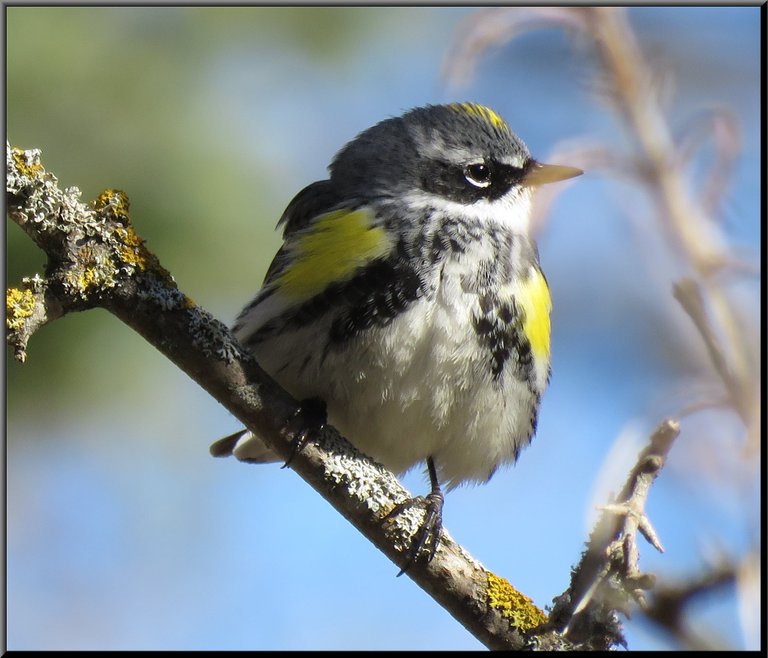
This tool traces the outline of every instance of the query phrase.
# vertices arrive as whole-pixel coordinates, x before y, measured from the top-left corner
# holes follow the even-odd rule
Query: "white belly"
[[[465,481],[486,481],[498,466],[515,461],[518,451],[529,442],[532,431],[532,410],[537,402],[526,383],[505,372],[495,381],[490,370],[488,355],[481,350],[475,337],[471,316],[475,296],[462,292],[459,278],[446,269],[438,292],[431,300],[421,299],[383,328],[378,327],[338,348],[330,348],[322,362],[323,346],[316,338],[318,326],[311,332],[306,328],[271,338],[255,348],[255,354],[261,365],[298,399],[318,396],[326,402],[329,422],[357,447],[398,474],[432,457],[438,470],[438,479],[449,489]]]

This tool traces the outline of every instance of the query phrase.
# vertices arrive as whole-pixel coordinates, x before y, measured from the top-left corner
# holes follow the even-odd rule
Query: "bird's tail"
[[[211,455],[215,457],[223,457],[234,456],[241,461],[253,463],[267,463],[280,461],[279,457],[265,445],[261,439],[248,430],[242,429],[213,443],[209,449]]]

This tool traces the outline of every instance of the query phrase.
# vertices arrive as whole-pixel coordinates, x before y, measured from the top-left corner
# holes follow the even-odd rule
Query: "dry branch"
[[[670,286],[676,300],[691,320],[705,347],[709,362],[723,392],[689,403],[677,416],[719,405],[737,412],[745,427],[747,442],[742,458],[749,461],[759,452],[761,405],[758,382],[757,350],[752,349],[751,327],[738,311],[737,298],[726,288],[724,275],[756,274],[760,268],[739,257],[724,235],[721,219],[716,216],[730,182],[741,147],[740,125],[726,107],[692,116],[676,139],[663,108],[660,72],[652,69],[632,29],[625,9],[612,7],[529,7],[512,9],[492,9],[471,14],[464,20],[461,33],[445,61],[444,76],[457,86],[467,81],[485,53],[528,31],[541,28],[565,29],[594,56],[592,85],[606,108],[612,111],[631,148],[622,154],[614,144],[583,144],[558,157],[562,161],[630,183],[645,193],[655,209],[656,229],[675,260],[678,281]],[[595,550],[596,530],[584,560],[572,579],[580,593],[573,591],[557,601],[549,622],[568,631],[568,638],[578,640],[578,627],[588,621],[591,613],[589,603],[613,570],[608,555]],[[676,596],[674,606],[666,605],[663,587],[661,598],[653,596],[645,614],[688,648],[716,647],[720,644],[692,641],[683,621],[683,611],[692,596]],[[697,189],[689,184],[690,164],[705,145],[714,149],[714,160]],[[732,565],[701,578],[703,582],[721,583],[720,573],[752,571]],[[700,591],[696,577],[688,585],[676,585],[675,591]],[[634,546],[614,544],[618,556],[626,557]],[[604,515],[605,527],[617,529],[618,518]],[[736,584],[746,590],[746,577]],[[575,613],[583,619],[566,620]],[[608,507],[606,514],[623,509]],[[609,552],[603,540],[602,549]]]
[[[238,344],[226,327],[180,292],[173,279],[134,231],[128,212],[128,197],[115,189],[104,192],[90,207],[80,202],[78,189],[59,190],[56,178],[42,167],[39,151],[7,148],[7,213],[49,256],[45,275],[25,279],[21,287],[7,290],[7,340],[20,360],[25,359],[28,340],[39,327],[68,313],[101,306],[121,319],[197,382],[247,427],[261,436],[279,454],[287,458],[291,451],[293,421],[300,405],[281,389]],[[394,517],[394,522],[382,523],[388,512],[411,496],[390,472],[357,451],[330,426],[316,442],[312,442],[291,460],[291,467],[397,565],[422,519],[416,509]],[[490,649],[521,649],[526,643],[525,633],[547,620],[543,612],[505,580],[487,571],[443,531],[438,551],[430,564],[415,563],[406,573]]]
[[[7,148],[7,212],[47,254],[48,264],[44,277],[36,275],[7,291],[7,341],[23,362],[29,339],[39,327],[66,314],[95,307],[104,307],[126,323],[189,375],[251,430],[258,433],[277,453],[287,458],[291,451],[299,405],[268,376],[232,336],[228,329],[184,295],[132,228],[127,195],[115,190],[104,191],[90,207],[80,202],[78,189],[59,190],[55,177],[42,168],[39,152]],[[444,531],[437,552],[430,564],[414,564],[406,573],[490,649],[538,649],[609,648],[622,640],[615,614],[616,602],[601,598],[589,632],[570,639],[561,632],[587,608],[594,611],[596,598],[557,611],[551,620],[507,580],[488,572]],[[317,441],[311,443],[291,460],[291,467],[397,565],[421,523],[420,513],[414,510],[383,523],[391,509],[411,496],[390,472],[357,451],[330,426]],[[609,532],[595,531],[592,539],[632,548],[638,529],[648,538],[655,537],[642,510],[651,482],[663,464],[656,434],[641,456],[618,500],[623,506]],[[630,548],[622,560],[610,551],[610,571],[623,586],[638,582],[637,553]],[[594,563],[585,559],[573,575],[574,583],[594,576]],[[559,600],[574,600],[574,584]],[[602,545],[591,551],[605,554]]]

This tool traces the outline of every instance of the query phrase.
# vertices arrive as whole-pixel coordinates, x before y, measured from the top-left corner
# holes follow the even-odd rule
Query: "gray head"
[[[361,133],[338,153],[330,166],[331,180],[342,195],[366,199],[379,196],[396,196],[419,190],[463,203],[469,203],[481,199],[493,200],[506,194],[512,187],[520,184],[535,165],[526,146],[511,130],[505,121],[491,109],[471,102],[415,108],[400,117],[387,119]]]

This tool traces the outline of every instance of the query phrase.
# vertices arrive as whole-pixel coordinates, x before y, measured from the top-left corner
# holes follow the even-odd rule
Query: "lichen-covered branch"
[[[42,167],[39,151],[7,147],[7,212],[48,255],[46,271],[7,291],[7,339],[20,361],[25,359],[29,339],[39,327],[68,313],[100,306],[112,312],[187,373],[246,426],[258,434],[284,459],[290,455],[298,403],[269,378],[222,324],[184,295],[167,272],[134,231],[128,212],[128,197],[122,192],[108,189],[91,206],[80,202],[78,189],[59,190],[56,178]],[[411,496],[390,472],[363,455],[330,427],[291,460],[291,467],[396,564],[402,563],[402,555],[421,522],[418,510],[407,511],[383,523],[390,510]],[[406,573],[490,649],[521,649],[527,644],[526,632],[546,621],[544,613],[506,581],[486,570],[444,532],[434,559],[428,564],[416,563]]]
[[[592,533],[579,565],[573,570],[571,584],[567,593],[557,601],[552,616],[553,624],[562,624],[563,633],[577,643],[596,634],[596,627],[602,629],[611,627],[613,610],[628,612],[633,602],[644,604],[643,592],[652,588],[655,583],[654,575],[641,572],[639,567],[638,532],[659,551],[664,551],[644,509],[652,484],[665,464],[669,450],[680,431],[679,424],[672,420],[664,420],[654,432],[647,446],[641,451],[624,485],[611,504],[606,505]]]
[[[6,311],[7,341],[14,349],[14,357],[21,362],[26,361],[26,349],[28,341],[37,330],[49,322],[61,317],[65,313],[64,305],[51,289],[49,282],[38,275],[23,278],[21,287],[8,289],[6,297]]]

